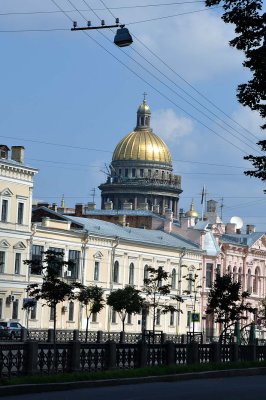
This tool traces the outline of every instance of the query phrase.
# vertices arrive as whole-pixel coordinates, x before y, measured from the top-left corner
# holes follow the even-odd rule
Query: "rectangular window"
[[[217,264],[216,269],[216,276],[220,276],[221,270],[221,264]]]
[[[24,203],[19,202],[18,205],[17,223],[19,224],[23,224],[24,208]]]
[[[97,322],[97,313],[93,313],[92,316],[92,322],[95,323]]]
[[[151,169],[148,169],[148,178],[151,178]]]
[[[37,303],[32,307],[31,308],[30,315],[30,319],[35,320],[36,320],[37,312]]]
[[[174,324],[174,315],[175,315],[174,311],[171,311],[170,314],[170,326],[173,326]]]
[[[135,177],[136,175],[136,169],[134,168],[132,168],[132,177]]]
[[[4,318],[3,317],[3,298],[0,298],[0,319]]]
[[[60,248],[50,247],[49,250],[55,252],[53,253],[58,253],[58,255],[56,254],[55,260],[51,263],[50,267],[55,269],[57,274],[57,276],[61,277],[62,275],[62,265],[61,261],[63,261],[63,249]]]
[[[74,302],[71,301],[69,304],[68,315],[68,320],[70,321],[74,321]]]
[[[4,273],[5,271],[5,253],[4,251],[0,251],[0,273]]]
[[[21,264],[21,253],[15,253],[15,266],[14,273],[16,274],[20,274]]]
[[[211,288],[212,284],[213,268],[213,264],[211,263],[207,263],[206,266],[206,288]]]
[[[99,280],[99,268],[100,264],[99,261],[95,261],[94,270],[94,280],[97,281]]]
[[[161,314],[160,309],[157,309],[156,312],[156,325],[160,325],[160,320]]]
[[[128,313],[127,318],[127,322],[128,324],[132,324],[132,313]]]
[[[190,328],[191,324],[191,311],[187,311],[187,327]]]
[[[112,323],[116,323],[116,311],[112,309],[111,321]]]
[[[41,275],[42,271],[41,265],[42,267],[43,250],[44,250],[43,246],[33,245],[32,248],[32,253],[31,258],[32,262],[31,266],[30,273],[36,275]]]
[[[126,168],[125,171],[125,177],[128,177],[128,168]]]
[[[18,319],[18,310],[19,300],[17,299],[15,300],[14,300],[12,304],[13,304],[12,311],[12,319]]]
[[[2,202],[1,218],[2,223],[3,222],[7,222],[8,210],[8,200],[3,199]]]
[[[73,279],[77,279],[79,275],[80,257],[80,252],[75,250],[69,250],[69,260],[71,263],[71,265],[68,265],[67,275],[68,277]]]
[[[55,315],[54,311],[54,307],[52,305],[50,308],[50,314],[49,318],[50,320],[54,320],[54,315]]]
[[[191,273],[189,273],[187,278],[188,280],[188,293],[191,293],[192,292],[193,282],[193,274]]]
[[[144,169],[140,169],[140,177],[143,177],[144,175]]]

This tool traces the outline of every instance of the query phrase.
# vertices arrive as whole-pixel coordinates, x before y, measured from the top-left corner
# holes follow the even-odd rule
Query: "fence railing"
[[[32,375],[37,374],[42,375],[66,372],[91,371],[99,371],[115,369],[129,369],[148,366],[171,365],[180,365],[200,363],[208,364],[213,362],[224,363],[235,361],[266,361],[266,346],[247,345],[243,346],[235,344],[225,345],[216,342],[209,344],[204,344],[193,342],[186,344],[174,343],[170,341],[159,344],[148,344],[143,341],[136,343],[116,343],[112,341],[101,343],[85,343],[78,340],[53,343],[27,340],[23,343],[15,342],[0,342],[0,378],[24,375]]]

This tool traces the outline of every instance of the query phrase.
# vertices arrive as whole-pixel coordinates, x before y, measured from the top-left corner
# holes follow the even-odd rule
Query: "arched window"
[[[237,268],[238,267],[234,266],[233,271],[233,281],[236,282],[237,282]]]
[[[171,287],[172,289],[176,289],[176,269],[173,269],[172,272],[172,276]]]
[[[158,281],[158,287],[161,287],[163,284],[162,279],[160,279],[160,275],[157,277],[159,278]],[[158,269],[159,274],[163,271],[163,267],[161,266],[159,266]]]
[[[253,281],[253,291],[255,294],[259,294],[259,268],[257,267],[255,271],[255,275]]]
[[[115,261],[114,265],[113,276],[113,281],[114,283],[118,283],[119,277],[119,265],[118,261]]]
[[[129,285],[134,285],[134,264],[132,263],[130,263],[129,270]]]
[[[68,320],[71,321],[75,320],[74,319],[74,302],[71,301],[69,304],[68,316]]]
[[[145,265],[144,270],[144,274],[143,279],[145,279],[143,280],[148,279],[148,265]]]
[[[242,279],[242,271],[241,266],[238,270],[238,283],[241,283]]]
[[[252,292],[251,277],[251,271],[249,268],[247,276],[247,290],[250,294]]]

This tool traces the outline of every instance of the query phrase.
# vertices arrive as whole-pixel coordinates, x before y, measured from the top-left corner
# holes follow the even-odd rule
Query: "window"
[[[5,271],[5,253],[4,251],[0,251],[0,273],[4,273]]]
[[[170,326],[173,326],[174,324],[174,311],[171,311],[170,314]]]
[[[191,273],[189,273],[187,277],[188,283],[187,287],[188,293],[191,293],[192,291],[193,283],[194,279],[193,278],[193,274]]]
[[[144,280],[147,279],[148,279],[148,265],[145,265],[144,270]]]
[[[55,254],[56,252],[55,257],[54,261],[53,261],[49,263],[49,268],[52,268],[57,275],[58,276],[62,276],[62,269],[63,253],[63,249],[60,248],[50,247],[49,250],[54,252]]]
[[[17,221],[18,224],[23,224],[24,207],[24,203],[19,202],[18,205]]]
[[[52,320],[54,320],[55,313],[54,312],[54,306],[50,306],[50,315],[49,319]]]
[[[34,319],[36,319],[37,311],[37,303],[32,307],[31,308],[30,315],[30,319],[36,320]]]
[[[241,266],[238,270],[238,283],[241,283],[241,279],[242,273]]]
[[[2,201],[1,219],[2,222],[7,222],[8,210],[8,200],[4,199]]]
[[[191,311],[187,311],[187,327],[190,328],[191,322]]]
[[[94,266],[94,280],[97,281],[99,280],[99,269],[100,263],[99,261],[95,261]]]
[[[251,276],[251,271],[249,268],[247,276],[247,291],[250,293],[252,293]]]
[[[253,293],[258,294],[259,294],[259,268],[256,268],[255,273],[255,275],[253,281]]]
[[[211,288],[212,284],[213,267],[213,264],[211,263],[207,263],[206,268],[206,288]]]
[[[162,287],[162,279],[160,279],[163,269],[164,268],[160,266],[159,268],[158,266],[158,280],[159,278],[158,283],[158,287]]]
[[[42,269],[41,268],[42,264],[43,246],[33,245],[32,248],[32,252],[31,261],[32,259],[31,269],[30,273],[35,275],[39,275],[42,273]]]
[[[120,168],[119,170],[119,175],[120,177],[122,172]]]
[[[0,319],[4,318],[3,317],[3,298],[0,298]]]
[[[113,308],[112,310],[111,321],[112,323],[116,323],[116,312]]]
[[[216,275],[217,277],[220,276],[221,272],[221,264],[217,264],[216,269]]]
[[[128,168],[125,168],[125,177],[128,177]]]
[[[113,281],[114,283],[118,283],[119,277],[119,265],[118,261],[115,261],[114,265],[113,276]]]
[[[92,313],[92,322],[95,323],[97,322],[97,313]]]
[[[21,260],[21,253],[15,253],[15,266],[14,273],[16,274],[20,274]]]
[[[129,267],[129,285],[134,285],[134,265],[132,262]]]
[[[173,269],[172,272],[172,276],[171,287],[172,289],[176,289],[176,269]]]
[[[68,321],[74,321],[74,302],[71,301],[69,304],[68,315]]]
[[[132,313],[128,313],[127,318],[127,322],[128,324],[132,324]]]
[[[160,325],[161,312],[160,309],[157,309],[156,312],[156,325]]]
[[[140,177],[143,177],[144,175],[144,169],[140,169]]]
[[[148,169],[148,178],[151,178],[151,169]]]
[[[12,304],[13,304],[12,313],[12,319],[18,319],[18,310],[19,300],[17,299],[15,300],[14,300]]]
[[[68,265],[68,277],[73,279],[77,279],[79,275],[80,256],[80,252],[75,250],[69,250],[69,260],[71,263],[71,265]]]
[[[135,177],[136,175],[136,169],[134,168],[132,168],[132,177]]]
[[[237,268],[238,267],[234,266],[233,271],[233,282],[237,282]]]

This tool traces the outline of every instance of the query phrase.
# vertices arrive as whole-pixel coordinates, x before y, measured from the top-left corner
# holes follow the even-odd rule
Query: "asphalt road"
[[[226,378],[212,379],[203,379],[179,382],[161,383],[155,383],[117,386],[113,387],[95,388],[73,390],[48,393],[40,393],[14,396],[0,397],[1,400],[86,400],[90,399],[99,400],[190,400],[237,400],[266,399],[266,376],[249,376],[247,377]]]

